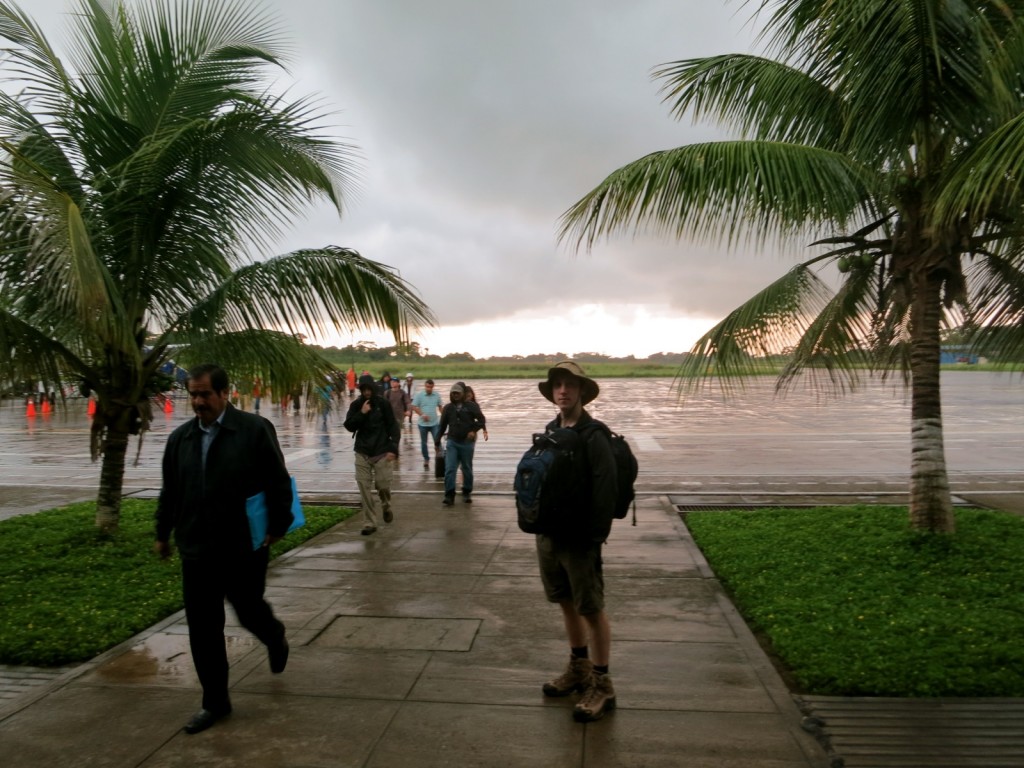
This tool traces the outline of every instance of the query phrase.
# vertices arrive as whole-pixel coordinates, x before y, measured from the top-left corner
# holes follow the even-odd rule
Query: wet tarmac
[[[605,380],[591,411],[629,439],[640,461],[639,493],[669,495],[686,505],[711,504],[741,497],[835,494],[902,500],[910,466],[910,407],[901,390],[879,382],[832,401],[801,390],[776,398],[771,378],[751,380],[743,391],[726,401],[717,396],[699,397],[679,405],[670,379]],[[954,493],[981,494],[987,502],[1024,492],[1024,382],[1019,375],[978,372],[943,373],[944,421],[947,462]],[[95,496],[100,466],[88,459],[88,419],[84,400],[70,400],[66,412],[26,418],[23,403],[7,400],[0,407],[0,519]],[[261,413],[276,424],[289,466],[305,499],[356,502],[351,436],[342,427],[347,400],[325,417],[264,406]],[[490,440],[478,444],[474,463],[478,493],[510,493],[515,464],[531,438],[554,414],[553,406],[540,396],[532,380],[483,380],[472,382],[488,420]],[[143,442],[137,464],[126,469],[125,495],[153,496],[160,486],[160,457],[169,432],[191,414],[186,399],[178,398],[173,413],[158,413]],[[417,427],[405,425],[396,483],[397,493],[438,493],[440,485],[422,465]],[[138,446],[133,439],[130,459]]]

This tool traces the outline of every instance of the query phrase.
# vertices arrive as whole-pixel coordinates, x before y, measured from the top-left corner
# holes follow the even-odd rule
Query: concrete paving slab
[[[356,699],[331,699],[328,707],[322,697],[243,694],[233,694],[234,713],[208,731],[192,736],[179,732],[145,761],[138,768],[195,768],[200,765],[221,768],[353,768],[366,765],[379,741],[387,730],[400,704],[393,701]]]
[[[276,616],[290,630],[301,628],[330,608],[336,600],[336,595],[329,591],[313,590],[290,590],[274,587],[269,587],[265,594],[273,606]]]
[[[614,612],[616,619],[614,631],[617,643],[626,640],[678,643],[701,642],[729,642],[735,640],[735,634],[729,622],[722,616],[720,611],[707,605],[674,599],[647,601],[637,607],[634,601],[612,599],[607,602],[608,612]],[[670,612],[662,614],[660,607]]]
[[[698,711],[767,713],[777,712],[776,704],[767,692],[756,670],[752,669],[745,652],[738,640],[728,643],[693,642],[685,644],[618,641],[616,646],[615,675],[617,693],[621,693],[623,709]]]
[[[302,646],[293,643],[286,674],[272,675],[266,665],[257,665],[233,686],[232,691],[269,694],[277,696],[304,695],[346,699],[351,698],[405,700],[421,675],[432,654],[427,651],[399,651],[392,649],[339,649],[312,642]]]
[[[3,746],[4,768],[40,768],[44,766],[74,766],[83,768],[141,765],[154,751],[172,740],[196,706],[196,692],[123,686],[114,687],[76,684],[62,687],[0,723],[0,742]]]
[[[458,592],[467,593],[472,591],[477,579],[476,575],[435,573],[425,579],[421,573],[365,572],[347,572],[283,568],[275,571],[267,580],[267,586],[300,588],[341,589],[367,589],[372,588],[386,591],[404,592],[429,591],[445,593]]]
[[[488,565],[486,561],[478,562],[469,562],[461,560],[413,560],[353,558],[349,559],[318,557],[291,558],[286,564],[289,569],[321,571],[343,571],[348,572],[412,574],[428,575],[439,573],[477,576],[483,574]]]
[[[195,691],[199,689],[199,682],[193,667],[187,634],[171,634],[160,632],[149,636],[82,676],[79,682],[86,683],[133,686],[150,686],[184,688]],[[254,649],[252,637],[229,637],[227,643],[229,664],[235,664]]]
[[[402,705],[366,764],[367,768],[394,768],[398,766],[416,766],[420,768],[449,768],[453,766],[501,766],[505,768],[535,768],[539,766],[584,766],[583,739],[584,726],[572,723],[569,702],[565,702],[559,711],[527,707],[470,705],[454,703],[409,702]]]
[[[558,707],[565,708],[564,701],[544,696],[541,689],[544,682],[560,674],[568,657],[564,643],[554,639],[542,640],[488,636],[481,636],[465,654],[434,654],[410,694],[410,699],[421,701],[437,701],[497,705]]]
[[[712,766],[720,768],[803,768],[808,765],[807,757],[797,738],[787,732],[786,723],[776,714],[758,715],[738,712],[726,714],[699,712],[661,712],[623,710],[595,724],[587,726],[585,738],[586,767],[591,768],[676,768],[682,766]]]
[[[443,618],[358,616],[341,615],[336,617],[318,636],[312,644],[317,647],[340,648],[372,648],[384,650],[468,651],[471,647],[480,625],[480,620],[450,617]]]

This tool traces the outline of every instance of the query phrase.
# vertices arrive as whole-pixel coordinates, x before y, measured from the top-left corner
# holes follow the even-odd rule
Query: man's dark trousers
[[[274,647],[284,640],[285,626],[275,618],[269,604],[264,600],[265,583],[269,554],[268,548],[262,547],[256,551],[219,558],[183,558],[183,592],[193,661],[203,690],[202,707],[213,712],[223,712],[229,706],[228,683],[229,666],[224,635],[225,617],[224,598],[231,602],[241,624],[267,646]]]

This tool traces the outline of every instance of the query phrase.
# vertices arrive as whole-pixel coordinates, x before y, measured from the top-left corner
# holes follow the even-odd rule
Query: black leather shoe
[[[227,709],[214,711],[205,709],[201,709],[195,714],[191,718],[184,727],[184,731],[189,734],[195,734],[203,731],[211,727],[219,720],[225,717],[231,713],[230,705]]]
[[[274,646],[268,647],[268,654],[270,669],[273,674],[279,674],[283,672],[286,666],[289,655],[289,645],[286,638],[282,638],[281,642]]]

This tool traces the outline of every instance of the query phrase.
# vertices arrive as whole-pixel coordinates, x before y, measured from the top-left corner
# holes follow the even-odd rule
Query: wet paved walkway
[[[560,622],[541,598],[528,537],[517,531],[508,496],[512,469],[531,432],[541,427],[552,411],[529,381],[473,382],[489,420],[490,441],[477,448],[477,504],[446,513],[439,507],[440,485],[422,468],[416,435],[408,430],[397,480],[400,519],[379,537],[360,538],[355,519],[320,537],[273,565],[270,593],[296,641],[289,671],[278,679],[267,675],[262,653],[242,630],[231,634],[236,716],[207,734],[188,738],[176,732],[197,701],[181,616],[174,616],[133,641],[30,691],[13,691],[0,706],[0,743],[18,766],[61,764],[73,753],[78,765],[156,766],[192,764],[329,765],[637,765],[776,766],[824,764],[824,752],[801,730],[794,702],[735,612],[678,519],[676,506],[827,500],[904,501],[909,454],[909,407],[880,388],[833,404],[798,395],[773,401],[767,380],[725,406],[711,398],[675,410],[668,380],[606,381],[596,414],[629,436],[640,458],[641,526],[617,525],[608,548],[610,600],[616,640],[614,668],[622,708],[604,722],[585,726],[572,723],[566,702],[545,702],[536,687],[561,661]],[[970,373],[944,375],[947,454],[954,491],[963,500],[1024,511],[1024,445],[1019,437],[1024,391],[1019,378]],[[0,406],[0,518],[94,496],[99,467],[88,462],[85,405],[77,402],[68,414],[27,420],[19,405]],[[290,466],[307,501],[355,501],[350,441],[336,414],[323,419],[264,410],[278,427]],[[174,414],[160,414],[125,482],[128,494],[152,495],[159,485],[159,459],[167,433],[186,416],[183,400]],[[441,637],[462,639],[459,647],[430,645]]]

